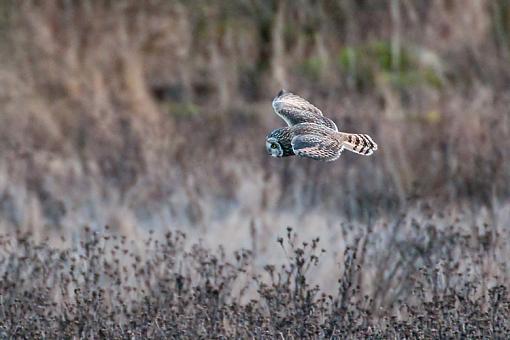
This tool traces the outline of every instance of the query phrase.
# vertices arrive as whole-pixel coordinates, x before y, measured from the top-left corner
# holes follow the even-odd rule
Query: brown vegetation
[[[291,229],[277,240],[286,259],[281,266],[266,265],[263,271],[255,269],[252,251],[237,250],[230,262],[221,248],[214,253],[198,244],[185,251],[185,234],[168,232],[164,237],[148,236],[141,250],[125,238],[109,234],[100,235],[85,229],[80,245],[72,249],[59,250],[33,244],[27,235],[19,234],[13,238],[2,238],[0,249],[2,256],[1,267],[0,334],[6,338],[216,338],[220,337],[349,338],[506,338],[510,331],[510,302],[505,285],[492,285],[489,289],[477,271],[483,268],[486,257],[483,238],[457,234],[453,229],[442,232],[430,224],[423,239],[399,241],[395,239],[379,252],[380,262],[373,277],[374,262],[367,251],[376,240],[370,232],[363,237],[352,241],[343,254],[343,261],[336,272],[335,292],[327,293],[311,281],[317,266],[328,253],[321,248],[319,238],[300,243]],[[365,280],[375,278],[374,289],[368,289]],[[464,259],[459,261],[456,252],[463,252]],[[474,261],[469,271],[465,266],[470,260]],[[398,220],[393,229],[405,220]]]
[[[506,89],[509,80],[507,28],[508,7],[503,1],[483,5],[431,0],[427,6],[407,1],[391,1],[391,7],[346,1],[336,5],[327,2],[295,4],[284,2],[220,2],[213,6],[200,2],[120,2],[86,1],[77,3],[24,1],[3,3],[2,38],[2,146],[3,210],[8,210],[1,221],[6,227],[38,229],[45,225],[59,229],[94,219],[101,226],[115,219],[120,224],[159,227],[174,223],[199,224],[211,220],[218,209],[249,209],[250,219],[267,213],[269,208],[317,207],[342,216],[358,218],[367,212],[357,203],[382,206],[395,211],[411,196],[439,197],[447,202],[489,202],[509,196],[509,98]],[[271,113],[270,100],[282,85],[315,102],[344,129],[372,133],[382,149],[370,160],[348,155],[339,162],[325,165],[293,160],[273,161],[263,153],[263,137],[271,129],[283,124]],[[161,222],[148,221],[147,216],[161,215]]]
[[[47,334],[96,334],[103,325],[110,335],[198,336],[203,333],[236,336],[330,336],[355,323],[349,334],[391,337],[400,331],[409,336],[496,336],[508,331],[508,325],[498,317],[497,308],[509,308],[505,290],[510,286],[507,266],[510,213],[510,104],[509,85],[510,7],[507,1],[393,0],[385,2],[355,1],[166,1],[50,1],[5,1],[0,6],[0,227],[5,233],[30,232],[35,243],[46,241],[46,245],[33,250],[28,241],[2,247],[4,268],[5,279],[0,306],[13,322],[3,324],[8,335],[17,335],[15,321],[23,319],[27,337],[36,336],[48,325]],[[257,293],[235,292],[230,297],[207,296],[207,278],[193,281],[202,269],[201,258],[214,256],[206,250],[183,262],[197,270],[187,276],[174,267],[161,277],[170,282],[164,292],[144,279],[157,280],[154,272],[136,276],[114,273],[111,280],[131,278],[133,286],[146,291],[133,294],[134,313],[121,309],[128,293],[122,284],[113,285],[108,302],[99,299],[102,283],[96,282],[83,294],[89,275],[73,274],[71,257],[80,257],[86,249],[80,243],[84,224],[101,233],[108,224],[114,233],[134,240],[127,252],[150,251],[142,267],[151,267],[161,251],[172,252],[171,259],[189,256],[185,250],[200,239],[204,249],[223,245],[227,254],[239,248],[249,248],[253,276],[261,275],[263,265],[283,262],[275,239],[287,225],[298,229],[304,240],[320,236],[327,251],[313,278],[321,289],[256,280]],[[380,148],[370,159],[346,154],[333,164],[294,159],[272,159],[264,153],[264,135],[283,124],[273,113],[269,102],[282,86],[311,100],[344,130],[371,134]],[[183,248],[143,246],[149,229],[162,236],[168,230],[185,230],[188,242]],[[227,287],[237,280],[239,267],[228,257],[220,262],[228,271],[216,282]],[[341,305],[346,283],[335,284],[338,275],[356,275],[349,289],[361,286]],[[363,257],[358,274],[346,274],[349,250]],[[40,307],[46,301],[56,301],[47,325],[31,321],[43,316]],[[20,278],[11,275],[42,275],[40,279],[9,287]],[[37,301],[24,319],[15,312],[29,300]],[[187,291],[176,298],[177,273],[183,277]],[[115,261],[100,254],[85,256],[78,261]],[[294,295],[300,296],[288,310],[281,307]],[[182,310],[186,301],[204,308]],[[98,264],[99,278],[111,270]],[[321,300],[321,292],[334,296],[334,300]],[[304,316],[307,302],[317,307]],[[77,329],[62,320],[81,322]],[[273,273],[286,278],[285,268]],[[167,324],[179,312],[179,322]],[[435,325],[439,313],[445,323]],[[267,302],[248,301],[255,296]],[[303,334],[305,330],[327,333]],[[80,293],[69,293],[79,285]]]

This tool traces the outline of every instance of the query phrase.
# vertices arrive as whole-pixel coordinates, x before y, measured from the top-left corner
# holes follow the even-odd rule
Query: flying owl
[[[274,112],[285,121],[288,126],[273,130],[266,138],[266,147],[268,154],[274,157],[283,157],[296,155],[317,160],[330,161],[336,160],[344,149],[366,156],[371,155],[377,148],[377,144],[367,134],[355,134],[339,132],[335,123],[330,119],[324,116],[319,109],[306,100],[282,89],[272,101]]]

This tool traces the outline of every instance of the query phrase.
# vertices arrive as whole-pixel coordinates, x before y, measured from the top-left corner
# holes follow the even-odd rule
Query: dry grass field
[[[506,0],[483,1],[467,0],[314,1],[310,0],[225,1],[102,0],[60,1],[0,0],[0,338],[9,338],[391,338],[508,338],[510,331],[510,267],[510,3]],[[271,100],[282,87],[311,100],[343,130],[371,134],[380,148],[371,158],[344,153],[337,162],[325,163],[296,158],[276,159],[267,156],[264,149],[265,134],[285,123],[272,113]]]

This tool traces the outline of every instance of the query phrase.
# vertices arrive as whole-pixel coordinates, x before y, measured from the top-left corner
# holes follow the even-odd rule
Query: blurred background
[[[1,232],[30,231],[37,239],[57,244],[78,238],[84,225],[100,232],[108,225],[111,230],[135,239],[151,230],[160,231],[179,229],[209,245],[252,249],[255,253],[271,256],[275,238],[289,225],[305,236],[321,236],[328,248],[341,254],[346,240],[374,232],[373,242],[383,246],[386,235],[433,239],[426,226],[431,223],[440,230],[452,227],[490,242],[502,242],[500,259],[509,258],[510,244],[497,235],[507,235],[510,218],[510,66],[510,4],[507,0],[481,1],[430,0],[354,1],[276,1],[135,1],[4,1],[0,5],[0,228]],[[344,131],[370,133],[380,148],[370,159],[345,152],[337,162],[327,163],[291,158],[278,160],[265,155],[265,134],[285,124],[272,111],[271,100],[282,87],[311,100]],[[393,222],[405,213],[405,226]]]

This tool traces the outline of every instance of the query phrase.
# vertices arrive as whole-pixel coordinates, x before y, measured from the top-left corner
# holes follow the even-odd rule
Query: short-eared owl
[[[273,130],[266,138],[266,147],[268,154],[274,157],[284,157],[294,155],[320,160],[329,161],[336,160],[344,149],[363,155],[371,155],[377,148],[377,144],[367,134],[354,134],[339,132],[334,122],[323,115],[321,111],[306,100],[282,89],[273,100],[272,105],[275,113],[286,122],[288,126]]]

